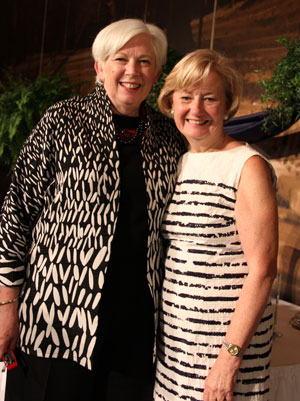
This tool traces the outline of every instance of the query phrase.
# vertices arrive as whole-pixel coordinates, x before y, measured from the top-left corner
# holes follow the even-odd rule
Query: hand
[[[18,307],[18,302],[13,302],[15,303],[0,306],[0,360],[2,360],[3,354],[9,349],[14,350],[19,334],[19,330]]]
[[[210,370],[206,379],[205,382],[203,398],[204,401],[233,401],[233,391],[238,371],[242,358],[234,357],[228,354],[226,350],[222,348],[218,357],[216,361]]]

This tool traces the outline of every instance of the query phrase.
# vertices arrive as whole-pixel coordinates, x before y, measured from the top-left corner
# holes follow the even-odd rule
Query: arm
[[[275,193],[273,188],[270,170],[263,159],[258,156],[254,156],[247,161],[243,169],[237,195],[235,211],[237,226],[243,250],[247,261],[249,272],[244,284],[226,335],[226,340],[246,350],[254,334],[263,314],[277,270],[278,228],[277,215],[277,205]],[[227,401],[233,401],[233,389],[238,370],[242,361],[242,357],[232,357],[222,345],[218,358],[210,371],[206,380],[204,394],[204,401],[216,400],[216,395],[224,395]]]
[[[9,349],[14,349],[18,338],[18,327],[19,323],[18,318],[18,301],[4,305],[0,305],[0,360],[2,359],[3,353]],[[0,303],[15,299],[19,294],[19,287],[8,287],[0,286]]]
[[[51,139],[51,114],[47,113],[46,114],[26,141],[21,152],[16,164],[12,178],[12,182],[3,204],[0,219],[0,285],[5,286],[22,286],[25,277],[25,261],[32,239],[32,230],[41,211],[44,205],[46,191],[54,177],[54,162],[53,147]]]
[[[5,302],[16,298],[25,279],[25,262],[31,243],[32,229],[39,214],[43,207],[45,191],[53,178],[53,171],[51,157],[51,143],[49,139],[50,126],[47,114],[41,121],[25,143],[18,159],[12,179],[12,183],[6,197],[1,211],[0,224],[0,302]],[[0,305],[0,360],[5,351],[9,348],[14,348],[18,337],[18,300],[16,302]]]

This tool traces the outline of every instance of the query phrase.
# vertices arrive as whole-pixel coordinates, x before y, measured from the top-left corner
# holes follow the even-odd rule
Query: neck
[[[214,139],[216,140],[212,140],[212,138],[201,138],[203,139],[189,141],[188,146],[188,150],[192,153],[212,152],[216,152],[226,150],[236,146],[239,143],[230,137],[223,131],[222,135],[221,135],[217,138]]]
[[[124,104],[118,106],[118,107],[111,102],[111,109],[113,113],[114,114],[128,116],[135,117],[139,116],[140,104],[138,108],[135,107],[137,106],[132,106]]]

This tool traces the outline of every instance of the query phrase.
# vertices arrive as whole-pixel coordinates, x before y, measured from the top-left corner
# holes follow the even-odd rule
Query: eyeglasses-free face
[[[215,72],[210,72],[206,79],[199,84],[188,90],[179,90],[174,92],[172,100],[173,115],[176,125],[180,132],[184,135],[188,142],[190,147],[190,151],[207,151],[217,146],[220,140],[223,140],[224,132],[223,125],[226,112],[227,111],[225,90],[223,81],[219,74]]]
[[[156,71],[156,61],[150,36],[143,33],[135,36],[130,40],[115,54],[106,60],[103,67],[96,62],[95,67],[98,76],[103,82],[104,87],[112,103],[115,113],[133,116],[137,116],[139,111],[140,104],[146,99],[151,89],[153,84],[157,82],[159,75]]]

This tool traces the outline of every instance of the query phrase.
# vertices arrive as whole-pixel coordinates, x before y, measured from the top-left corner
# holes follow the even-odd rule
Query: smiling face
[[[138,116],[140,104],[145,100],[149,93],[153,84],[157,82],[159,75],[156,70],[156,62],[150,35],[142,33],[135,36],[130,40],[115,54],[107,58],[103,67],[96,61],[95,68],[98,78],[102,80],[105,89],[112,103],[114,112],[130,116]]]
[[[191,152],[203,151],[207,151],[219,148],[223,142],[225,135],[223,127],[224,118],[227,110],[226,102],[226,98],[223,80],[218,73],[212,71],[208,74],[207,78],[189,90],[178,90],[173,93],[172,102],[175,123],[180,132],[184,135],[189,144],[189,148]]]

